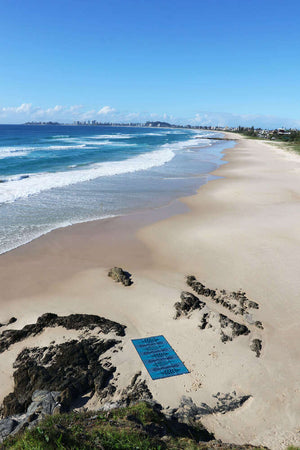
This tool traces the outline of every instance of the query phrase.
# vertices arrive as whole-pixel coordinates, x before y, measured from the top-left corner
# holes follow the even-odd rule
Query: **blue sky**
[[[300,2],[288,0],[208,0],[52,0],[48,2],[33,0],[1,0],[0,5],[0,123],[20,123],[27,120],[49,120],[70,121],[84,119],[131,121],[162,119],[183,123],[236,125],[241,124],[268,126],[300,126]]]

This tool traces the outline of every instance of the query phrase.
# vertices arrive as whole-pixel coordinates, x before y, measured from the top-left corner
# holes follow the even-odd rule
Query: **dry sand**
[[[197,194],[162,209],[109,220],[77,225],[51,233],[0,257],[1,291],[0,323],[15,315],[19,320],[9,328],[19,328],[27,323],[32,323],[45,311],[59,314],[82,313],[98,314],[128,326],[122,352],[113,355],[119,374],[119,387],[126,387],[135,373],[140,370],[155,398],[165,406],[177,407],[182,396],[191,397],[196,404],[213,404],[213,394],[233,392],[253,396],[242,407],[230,413],[205,416],[203,422],[217,438],[227,442],[265,445],[277,450],[290,444],[300,445],[300,338],[299,322],[300,312],[300,278],[298,273],[300,265],[300,206],[300,157],[261,141],[241,139],[238,135],[237,146],[225,152],[225,160],[229,162],[214,173],[222,177],[201,187]],[[193,274],[208,287],[235,291],[241,288],[249,298],[259,303],[260,308],[253,313],[254,319],[263,321],[264,331],[249,325],[252,332],[250,336],[241,336],[224,345],[215,329],[200,330],[197,311],[188,319],[174,320],[174,303],[178,301],[182,290],[186,290],[185,274]],[[163,334],[191,372],[186,375],[152,382],[129,339]],[[19,343],[0,356],[0,401],[12,388],[12,361],[26,343]],[[126,288],[107,278],[107,270],[113,265],[119,265],[133,274],[134,285]],[[48,330],[34,339],[35,345],[53,340],[59,342],[70,337],[60,330]],[[248,348],[252,337],[262,338],[263,349],[260,359]],[[210,309],[230,315],[225,309],[208,301]]]

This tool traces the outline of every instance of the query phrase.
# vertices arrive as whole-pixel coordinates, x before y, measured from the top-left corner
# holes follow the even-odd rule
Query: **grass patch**
[[[115,409],[108,412],[97,412],[71,413],[47,417],[36,427],[9,438],[2,444],[1,449],[21,450],[50,450],[54,449],[87,450],[97,449],[108,450],[162,450],[167,449],[182,450],[193,450],[206,447],[199,447],[199,439],[207,440],[211,437],[202,426],[191,426],[175,423],[169,420],[158,410],[149,404],[142,402],[133,406]]]

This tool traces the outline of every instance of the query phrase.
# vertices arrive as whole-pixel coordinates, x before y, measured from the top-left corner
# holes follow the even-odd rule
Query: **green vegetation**
[[[201,439],[207,440],[210,436],[203,427],[191,426],[175,423],[169,420],[161,412],[144,402],[143,402],[130,407],[116,409],[109,412],[96,412],[72,413],[53,416],[49,416],[36,427],[9,438],[2,444],[1,449],[32,450],[58,449],[87,450],[96,449],[111,450],[115,449],[128,450],[154,450],[173,449],[192,450],[208,448],[204,441],[200,446],[197,442]]]
[[[251,127],[243,127],[239,126],[237,132],[246,136],[251,137],[258,137],[258,134],[259,130],[254,128],[253,126]]]
[[[94,411],[79,413],[74,412],[47,417],[35,428],[25,430],[17,435],[9,438],[0,446],[0,450],[90,450],[94,449],[109,450],[200,450],[267,450],[263,447],[254,447],[250,445],[241,445],[223,444],[219,441],[215,441],[213,436],[208,433],[202,425],[187,425],[168,419],[155,407],[145,402],[141,402],[135,405],[124,408],[117,408],[107,412],[101,411]],[[300,450],[300,448],[291,446],[286,450]]]
[[[267,131],[260,128],[256,128],[252,127],[238,127],[237,132],[249,138],[260,139],[264,139],[271,140],[276,143],[276,142],[282,144],[286,144],[288,150],[296,151],[296,152],[300,153],[300,130],[291,129],[285,130],[278,129]]]

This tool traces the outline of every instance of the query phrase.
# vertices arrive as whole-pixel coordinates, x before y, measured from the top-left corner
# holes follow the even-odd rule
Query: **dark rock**
[[[205,403],[201,403],[200,406],[196,405],[193,401],[191,397],[183,396],[181,400],[180,404],[178,408],[172,411],[172,417],[177,419],[181,422],[185,423],[189,423],[198,421],[201,417],[201,416],[209,414],[213,414],[213,409]]]
[[[205,305],[205,303],[199,300],[194,294],[184,291],[181,294],[180,299],[181,297],[181,302],[179,302],[175,303],[174,308],[175,306],[176,312],[175,319],[179,318],[181,316],[187,316],[193,311],[198,309],[201,310]]]
[[[253,301],[249,301],[248,303],[248,307],[251,308],[255,309],[259,309],[259,305],[255,302]]]
[[[259,339],[253,339],[250,345],[250,349],[256,353],[256,357],[260,357],[261,352],[262,348],[262,341]]]
[[[217,400],[217,404],[216,405],[213,409],[214,413],[220,413],[224,414],[226,413],[234,410],[241,407],[251,396],[250,395],[238,396],[235,391],[232,393],[222,394],[218,393],[218,394],[214,396]]]
[[[211,406],[205,403],[200,403],[200,405],[196,405],[190,397],[183,396],[180,403],[179,408],[172,411],[171,415],[181,421],[179,422],[188,423],[197,422],[204,416],[219,413],[224,414],[231,411],[241,407],[251,396],[248,395],[244,396],[238,396],[235,391],[234,393],[223,394],[219,393],[213,396],[217,401],[214,405]]]
[[[13,344],[19,342],[30,336],[34,336],[42,332],[45,328],[50,327],[61,326],[67,329],[71,329],[80,330],[86,328],[90,330],[99,327],[102,333],[107,334],[110,332],[114,332],[119,336],[125,336],[125,326],[96,315],[80,314],[72,314],[68,316],[57,316],[56,314],[46,313],[38,318],[36,324],[30,324],[25,326],[20,330],[5,330],[0,335],[0,353],[1,353],[8,349]]]
[[[210,297],[211,300],[234,312],[235,314],[239,314],[244,315],[247,309],[247,308],[251,308],[258,309],[259,305],[255,302],[248,300],[244,292],[240,291],[236,292],[226,292],[224,289],[219,291],[219,295],[218,296],[216,290],[213,290],[206,287],[201,283],[197,281],[196,277],[192,275],[188,275],[186,278],[187,285],[191,287],[197,294],[202,295],[206,297]]]
[[[228,340],[232,340],[232,338],[242,335],[247,335],[251,332],[250,331],[246,326],[234,321],[230,319],[226,316],[222,314],[220,314],[219,319],[220,325],[223,330],[222,331],[222,341],[225,342]],[[229,333],[224,332],[224,328],[231,329],[231,336],[227,334]]]
[[[38,390],[33,393],[32,398],[32,402],[27,409],[27,416],[33,416],[34,414],[39,416],[42,415],[53,415],[54,411],[60,412],[60,402],[61,400],[59,391],[52,391]]]
[[[257,321],[253,324],[258,328],[261,329],[265,329],[264,328],[261,321]]]
[[[113,340],[104,341],[92,338],[79,341],[75,340],[54,346],[41,348],[24,349],[18,356],[13,366],[17,369],[13,374],[14,378],[14,391],[3,400],[3,415],[7,416],[20,413],[25,412],[31,402],[31,397],[36,390],[57,391],[62,392],[59,402],[62,404],[62,410],[68,410],[72,401],[84,394],[91,391],[96,391],[98,392],[106,386],[113,375],[115,368],[104,369],[99,361],[99,356],[119,343],[119,341]]]
[[[141,377],[141,372],[138,372],[133,378],[130,385],[125,389],[123,391],[121,397],[121,403],[128,406],[142,400],[148,401],[153,399],[152,393],[149,389],[145,380],[139,380],[140,375]]]
[[[208,326],[209,322],[208,321],[209,317],[209,313],[204,313],[200,322],[199,328],[203,330],[204,329]]]
[[[190,275],[186,277],[186,282],[194,291],[200,295],[204,295],[205,287],[204,285],[196,280],[195,276]]]
[[[121,282],[124,286],[129,286],[133,284],[132,280],[131,279],[131,275],[130,273],[125,271],[121,268],[118,267],[114,267],[109,270],[108,275],[110,277],[117,282]]]
[[[12,418],[6,418],[1,420],[0,421],[0,443],[3,442],[4,439],[12,433],[19,423],[18,421]]]
[[[14,317],[13,317],[9,319],[8,324],[11,324],[16,322],[18,320]]]
[[[224,344],[225,343],[228,341],[232,341],[232,337],[231,337],[227,335],[226,335],[222,330],[220,334],[221,338],[221,340]]]

